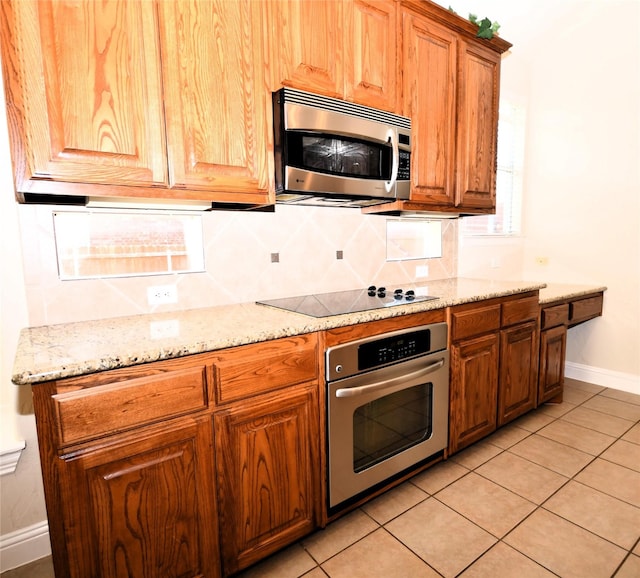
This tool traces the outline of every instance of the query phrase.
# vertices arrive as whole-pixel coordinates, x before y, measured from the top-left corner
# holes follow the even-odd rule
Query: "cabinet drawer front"
[[[570,307],[569,320],[570,324],[574,324],[602,315],[603,295],[601,294],[596,296],[571,302]]]
[[[63,446],[180,415],[206,408],[207,398],[205,365],[122,381],[115,383],[53,395],[58,421],[59,440]]]
[[[235,348],[217,355],[214,364],[216,403],[224,403],[313,380],[318,379],[318,367],[317,336],[311,334]]]
[[[502,308],[502,326],[508,326],[517,323],[530,320],[534,320],[538,318],[539,310],[539,297],[536,295],[534,296],[503,303]]]
[[[489,306],[481,307],[466,311],[452,312],[451,319],[451,328],[452,340],[458,340],[496,330],[500,329],[500,313],[501,309],[500,304],[495,304]]]
[[[569,304],[565,304],[549,307],[542,309],[542,315],[541,328],[545,329],[565,324],[569,321]]]

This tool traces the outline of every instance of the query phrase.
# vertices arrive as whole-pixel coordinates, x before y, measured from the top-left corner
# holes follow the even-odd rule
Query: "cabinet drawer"
[[[488,306],[476,308],[464,311],[452,311],[451,318],[451,330],[452,340],[458,340],[500,329],[500,316],[501,308],[500,304],[494,304]]]
[[[545,307],[542,311],[541,328],[546,329],[568,323],[569,317],[569,303],[549,307]]]
[[[603,295],[601,294],[596,296],[578,300],[570,303],[569,318],[570,326],[592,318],[602,315],[603,299]]]
[[[195,411],[205,408],[207,404],[206,377],[205,365],[194,367],[115,382],[64,393],[58,393],[53,396],[58,422],[58,432],[61,445],[67,445]]]
[[[503,303],[502,308],[502,326],[504,327],[525,321],[538,319],[539,310],[539,297],[536,295],[534,296]]]
[[[214,389],[217,403],[225,403],[289,386],[318,379],[319,362],[316,333],[276,340],[231,349],[214,356]]]

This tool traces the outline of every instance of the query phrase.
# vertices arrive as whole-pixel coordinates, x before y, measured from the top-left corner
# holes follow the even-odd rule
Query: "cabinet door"
[[[392,0],[347,0],[345,7],[347,25],[345,31],[345,96],[347,100],[396,113],[396,88],[398,64],[396,57],[396,2]]]
[[[342,0],[277,0],[264,3],[267,12],[268,34],[273,72],[271,89],[275,90],[282,85],[339,98],[343,98],[344,88],[344,79],[343,66],[344,59],[343,42],[344,35],[343,4]]]
[[[454,453],[489,434],[497,428],[498,359],[499,353],[499,333],[493,333],[484,336],[463,341],[452,346],[451,351],[450,416],[449,453]]]
[[[160,58],[154,3],[129,1],[96,2],[92,0],[26,2],[22,0],[1,2],[2,55],[12,151],[18,193],[89,194],[95,187],[81,189],[65,183],[84,183],[124,185],[166,185],[167,169],[161,87]]]
[[[452,206],[454,202],[454,179],[456,120],[455,114],[456,90],[456,63],[458,39],[455,33],[420,16],[405,11],[403,15],[403,36],[402,73],[404,114],[412,119],[412,185],[411,200],[437,205]]]
[[[567,330],[566,326],[562,325],[541,332],[540,347],[540,360],[538,384],[538,404],[548,401],[553,398],[557,398],[557,401],[561,401],[564,382],[564,369],[566,350],[566,344]]]
[[[270,97],[264,83],[265,68],[262,47],[262,3],[243,0],[228,2],[194,2],[190,0],[173,0],[158,3],[160,19],[170,179],[170,187],[204,191],[208,193],[193,192],[189,196],[227,202],[269,202],[268,194],[273,173],[271,168],[272,132],[270,121]]]
[[[219,484],[219,505],[223,570],[225,575],[238,571],[299,538],[316,528],[319,514],[319,429],[317,384],[283,390],[276,395],[269,395],[250,403],[236,404],[229,409],[219,412],[214,416],[216,441],[217,473]]]
[[[456,202],[457,206],[481,209],[495,209],[495,189],[497,154],[497,136],[499,85],[500,55],[492,51],[475,44],[460,42],[458,68],[458,106],[457,111],[458,133],[457,137]]]
[[[215,519],[215,497],[213,485],[213,436],[211,419],[207,417],[200,420],[186,420],[150,435],[144,431],[136,432],[135,440],[85,454],[76,460],[70,458],[61,468],[66,502],[65,507],[70,517],[65,529],[71,577],[79,578],[93,577],[110,578],[129,576],[152,578],[158,576],[183,577],[220,576]]]
[[[500,370],[500,380],[498,398],[498,425],[502,425],[536,407],[537,395],[537,378],[539,345],[538,338],[537,322],[533,321],[515,326],[501,331]]]

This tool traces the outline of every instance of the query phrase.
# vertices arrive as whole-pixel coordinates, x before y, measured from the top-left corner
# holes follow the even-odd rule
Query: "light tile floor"
[[[640,396],[567,379],[563,404],[543,406],[508,425],[487,438],[417,476],[241,574],[241,578],[418,578],[422,577],[507,578],[561,577],[592,578],[640,578]],[[3,578],[52,578],[50,559],[1,574]]]

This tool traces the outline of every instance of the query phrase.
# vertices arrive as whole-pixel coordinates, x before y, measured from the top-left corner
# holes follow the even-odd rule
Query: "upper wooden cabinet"
[[[367,208],[364,212],[385,213],[404,211],[433,211],[470,214],[495,212],[495,191],[500,65],[501,56],[511,45],[498,37],[488,40],[476,38],[477,26],[430,1],[402,0],[400,9],[401,49],[399,82],[402,89],[402,114],[412,119],[412,188],[410,200]]]
[[[454,206],[454,197],[457,76],[456,72],[458,37],[454,32],[412,12],[404,12],[402,16],[403,30],[402,74],[403,86],[403,114],[412,119],[412,177],[411,200],[446,206]]]
[[[460,42],[458,52],[458,81],[456,117],[457,125],[457,143],[455,169],[455,206],[460,209],[476,212],[494,212],[496,204],[497,137],[499,94],[500,54],[481,46],[467,42]]]
[[[267,42],[272,68],[271,80],[272,90],[286,86],[347,100],[396,113],[396,12],[397,8],[395,0],[315,0],[311,2],[300,0],[278,0],[265,3],[268,26]]]
[[[397,20],[397,6],[395,0],[346,0],[345,5],[345,20],[347,24],[345,31],[345,98],[350,101],[392,112],[399,112],[397,100],[397,80],[398,64],[396,56]]]
[[[243,0],[235,2],[141,2],[134,0],[95,2],[91,0],[26,2],[10,0],[2,3],[2,58],[17,195],[22,202],[31,194],[142,197],[264,204],[270,201],[271,155],[270,103],[264,81],[260,3]]]
[[[271,99],[266,88],[262,44],[262,3],[246,0],[223,2],[174,0],[158,2],[162,59],[170,186],[187,190],[206,191],[213,200],[224,202],[264,203],[270,200],[268,193],[273,176],[271,112]]]
[[[343,2],[332,0],[315,0],[311,3],[300,0],[279,0],[265,3],[268,27],[267,40],[272,70],[271,84],[274,91],[280,86],[288,86],[319,93],[338,98],[342,97],[344,80],[343,63],[344,24],[343,19]]]

